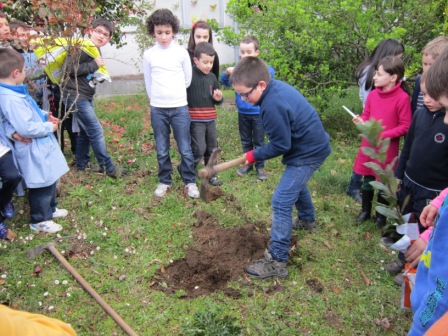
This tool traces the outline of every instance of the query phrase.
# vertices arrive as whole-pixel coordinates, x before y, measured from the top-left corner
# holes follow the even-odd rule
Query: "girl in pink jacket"
[[[390,138],[390,144],[385,162],[381,164],[377,161],[376,163],[383,167],[391,163],[398,154],[400,137],[405,135],[411,123],[412,118],[410,101],[406,83],[403,80],[405,67],[403,62],[400,58],[391,56],[381,59],[377,66],[374,78],[375,89],[369,93],[364,110],[361,116],[357,116],[352,120],[355,124],[364,122],[372,118],[380,122],[383,127],[383,130],[380,135],[383,139]],[[358,174],[363,176],[362,195],[362,209],[357,218],[357,222],[360,223],[370,219],[374,192],[373,187],[369,184],[377,178],[373,170],[365,166],[364,163],[375,161],[361,151],[363,147],[371,147],[366,139],[363,137],[354,165],[353,171]],[[378,227],[383,227],[386,222],[386,218],[377,212],[375,222]],[[378,193],[378,203],[386,204],[386,200]]]

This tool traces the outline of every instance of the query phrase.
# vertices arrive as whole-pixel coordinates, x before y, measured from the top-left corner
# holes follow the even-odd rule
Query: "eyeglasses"
[[[256,84],[256,85],[252,87],[252,88],[249,92],[245,93],[244,94],[240,93],[241,98],[245,100],[247,100],[252,93],[255,89],[256,87],[257,89],[258,84]]]
[[[94,29],[93,31],[97,34],[101,36],[102,36],[107,39],[111,37],[110,36],[108,33],[104,32],[99,29]]]

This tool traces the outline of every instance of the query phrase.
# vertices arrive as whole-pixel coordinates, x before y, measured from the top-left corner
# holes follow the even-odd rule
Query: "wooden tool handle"
[[[244,156],[233,160],[221,163],[214,166],[213,165],[213,170],[214,174],[228,169],[245,163],[246,161],[246,157]]]
[[[72,275],[81,285],[101,306],[115,321],[128,335],[133,336],[137,336],[137,335],[125,321],[103,300],[100,296],[72,266],[68,262],[59,252],[54,245],[49,244],[47,247],[48,249],[56,258]]]

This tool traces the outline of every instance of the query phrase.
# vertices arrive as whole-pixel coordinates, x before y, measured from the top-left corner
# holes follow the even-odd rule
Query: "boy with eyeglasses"
[[[259,106],[254,106],[247,101],[249,96],[255,88],[252,88],[252,90],[244,95],[241,95],[235,92],[235,98],[238,111],[238,122],[242,148],[244,153],[263,146],[265,142],[265,133],[262,125]],[[247,36],[240,42],[240,58],[242,59],[248,56],[258,57],[259,51],[259,43],[257,38],[253,36]],[[264,160],[260,161],[256,162],[255,166],[257,174],[257,178],[260,180],[267,180],[267,175],[264,169]],[[235,67],[229,67],[221,74],[221,82],[225,85],[230,87],[230,77]],[[243,176],[253,170],[253,165],[251,164],[241,166],[236,172],[238,176]],[[272,79],[275,75],[275,71],[272,67],[268,67]]]
[[[282,162],[286,167],[272,198],[272,222],[269,248],[265,250],[263,259],[254,261],[251,265],[245,268],[246,273],[256,278],[277,277],[284,277],[288,275],[287,265],[293,223],[292,218],[293,206],[297,208],[298,215],[297,228],[307,230],[312,232],[316,230],[315,211],[307,183],[313,174],[322,164],[331,151],[329,138],[316,111],[308,102],[301,93],[291,86],[279,80],[271,79],[268,67],[265,62],[255,57],[247,57],[240,60],[230,77],[230,81],[235,91],[241,96],[247,97],[247,101],[255,106],[260,106],[260,114],[263,126],[269,137],[269,143],[246,153],[246,164],[252,164],[261,160],[266,160],[283,155]]]
[[[94,58],[79,48],[74,47],[68,52],[64,67],[68,73],[69,79],[62,91],[64,103],[66,107],[71,109],[78,125],[80,130],[77,142],[76,151],[76,166],[79,171],[84,171],[91,168],[89,151],[91,146],[99,165],[95,170],[99,172],[105,172],[107,176],[114,178],[127,173],[128,169],[116,167],[106,150],[106,144],[102,126],[97,117],[94,110],[94,103],[93,99],[96,89],[97,82],[93,76],[100,66],[104,66],[104,61],[101,55]],[[103,19],[98,19],[92,23],[93,29],[91,33],[90,40],[98,49],[107,44],[110,40],[114,30],[114,26],[109,20]]]

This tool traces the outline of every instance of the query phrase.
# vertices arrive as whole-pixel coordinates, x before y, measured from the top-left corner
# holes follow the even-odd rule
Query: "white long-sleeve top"
[[[180,46],[173,40],[167,48],[163,47],[157,43],[152,47],[145,51],[143,58],[143,71],[146,89],[148,95],[150,99],[151,106],[163,108],[168,108],[179,107],[187,105],[187,95],[186,90],[190,85],[192,77],[192,69],[190,57],[186,49]]]

